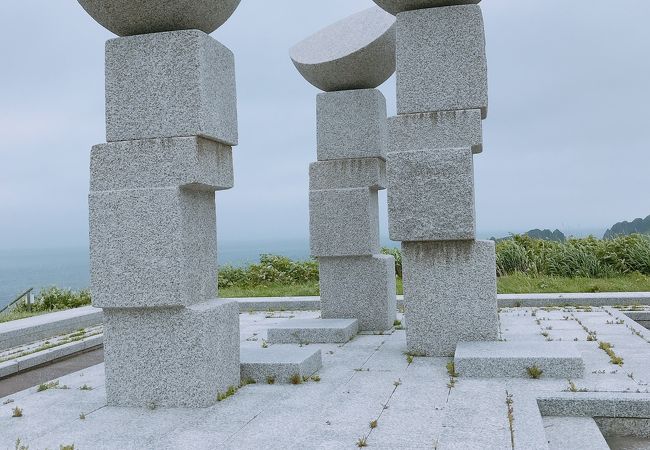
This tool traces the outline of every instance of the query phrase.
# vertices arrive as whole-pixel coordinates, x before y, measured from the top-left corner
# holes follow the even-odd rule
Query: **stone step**
[[[275,344],[297,344],[320,343],[344,343],[349,341],[358,331],[358,319],[304,319],[296,320],[290,319],[285,322],[274,326],[268,329],[268,342]]]
[[[258,383],[295,383],[292,378],[297,377],[301,382],[304,377],[310,377],[322,367],[322,358],[320,349],[313,348],[299,347],[292,345],[273,345],[267,348],[241,348],[240,357],[241,381],[246,382],[254,381]]]
[[[550,450],[608,450],[610,448],[593,418],[587,417],[566,417],[556,416],[554,417],[544,417],[543,419],[546,436],[548,441]]]
[[[456,348],[455,359],[455,370],[463,377],[473,378],[530,377],[528,368],[536,367],[542,370],[541,377],[564,378],[581,378],[584,373],[584,363],[581,355],[574,343],[570,342],[459,342]]]

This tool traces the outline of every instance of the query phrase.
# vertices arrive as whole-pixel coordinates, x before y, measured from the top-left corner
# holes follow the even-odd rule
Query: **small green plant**
[[[377,428],[378,424],[378,421],[376,420],[372,420],[369,425],[371,429],[373,429]]]
[[[243,387],[251,384],[255,384],[256,382],[254,379],[249,377],[241,381],[240,387]]]
[[[23,411],[21,408],[17,407],[16,407],[12,409],[12,417],[16,418],[24,416],[23,415]]]
[[[21,439],[19,438],[17,438],[15,443],[15,447],[14,450],[29,450],[29,447],[25,445],[23,445]]]
[[[275,384],[276,378],[275,376],[267,376],[266,381],[269,385]]]
[[[218,393],[217,396],[217,401],[221,402],[229,397],[233,396],[237,391],[236,387],[232,385],[228,387],[226,392],[224,393]]]
[[[52,381],[47,383],[43,383],[38,386],[36,391],[38,392],[42,392],[49,389],[55,389],[59,387],[59,382],[58,380],[56,381]]]
[[[290,379],[291,384],[295,385],[302,384],[303,380],[301,376],[300,375],[296,373],[297,374],[293,374]]]
[[[587,389],[585,388],[578,388],[576,384],[571,380],[570,379],[568,380],[569,386],[568,391],[571,392],[587,392]]]
[[[535,365],[532,366],[528,367],[527,366],[526,370],[529,377],[533,379],[538,379],[542,376],[543,372],[544,371],[537,366]]]
[[[60,445],[60,450],[75,450],[75,448],[74,444],[71,444],[67,445]]]
[[[406,358],[407,362],[409,365],[413,363],[414,357],[411,355],[407,355]]]
[[[85,420],[86,418],[85,414],[82,412],[81,414],[80,412],[79,419],[81,420]]]
[[[359,438],[356,445],[360,448],[369,446],[368,445],[367,442],[367,438],[365,437],[361,437],[363,438]]]
[[[84,384],[78,389],[84,391],[89,391],[94,389],[90,386],[86,384]]]
[[[455,369],[455,365],[454,361],[450,361],[446,364],[446,368],[448,373],[450,377],[454,378],[459,376]]]
[[[311,376],[311,380],[315,382],[319,382],[321,381],[321,377],[319,375],[315,374]]]
[[[506,391],[506,397],[507,413],[509,424],[511,440],[511,445],[513,449],[515,448],[514,429],[514,406],[513,395]]]
[[[599,344],[599,348],[605,352],[610,358],[611,364],[622,366],[624,361],[622,357],[616,355],[613,349],[613,345],[609,342],[601,341]]]
[[[399,380],[394,381],[394,383],[393,383],[395,387],[397,387],[401,385],[402,383],[401,379],[397,379]]]
[[[402,322],[401,321],[396,319],[394,322],[393,326],[398,327],[402,325]]]
[[[262,348],[268,348],[268,346],[269,346],[267,341],[263,339],[261,345]]]

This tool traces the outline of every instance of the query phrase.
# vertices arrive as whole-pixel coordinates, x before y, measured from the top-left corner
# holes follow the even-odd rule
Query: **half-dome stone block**
[[[119,36],[124,36],[190,29],[197,29],[209,34],[225,23],[239,5],[240,0],[186,0],[182,1],[174,0],[77,0],[80,4],[92,18],[105,28]]]
[[[406,11],[439,7],[464,5],[465,4],[477,4],[482,0],[372,0],[378,5],[386,11],[394,15]]]
[[[108,142],[156,138],[191,136],[201,136],[233,146],[238,144],[235,69],[234,55],[228,48],[201,31],[188,30],[118,38],[106,42],[106,126]]]
[[[385,159],[386,155],[387,135],[387,123],[386,100],[383,94],[377,89],[360,89],[322,93],[317,96],[317,157],[319,161],[352,158],[379,157]]]
[[[404,114],[439,111],[481,109],[483,119],[487,116],[488,100],[487,66],[483,18],[479,5],[465,5],[415,10],[397,14],[397,114]]]
[[[308,82],[324,91],[331,91],[375,88],[388,79],[395,72],[395,18],[378,7],[372,7],[348,17],[325,28],[297,44],[290,51],[290,56],[297,69]]]
[[[213,191],[229,189],[233,187],[233,172],[232,147],[200,137],[180,137],[116,142],[97,145],[92,148],[90,168],[90,191],[100,191],[170,187],[184,187],[190,189]]]

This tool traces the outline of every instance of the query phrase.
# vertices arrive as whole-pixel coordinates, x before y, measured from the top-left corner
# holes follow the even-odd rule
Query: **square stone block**
[[[320,190],[310,191],[310,239],[311,255],[316,256],[346,256],[369,255],[379,253],[378,192],[367,188]]]
[[[360,158],[358,159],[344,159],[314,162],[310,164],[309,172],[310,178],[310,190],[320,190],[350,188],[369,188],[375,190],[385,189],[387,184],[386,177],[386,164],[384,160],[380,158]]]
[[[386,152],[387,134],[386,119],[387,115],[385,97],[378,89],[362,89],[356,90],[329,92],[317,94],[317,159],[320,161],[336,159],[375,157],[385,158]]]
[[[448,149],[422,150],[389,154],[387,162],[389,234],[391,239],[397,241],[425,241],[466,240],[475,238],[475,219],[473,161],[472,151],[468,148]]]
[[[105,309],[104,328],[104,342],[107,402],[111,406],[148,407],[175,407],[196,408],[209,406],[217,402],[217,394],[226,392],[229,386],[240,386],[240,372],[239,312],[236,301],[213,300],[185,308]]]
[[[388,255],[374,255],[372,256],[340,257],[319,257],[320,270],[321,316],[325,319],[332,319],[353,318],[358,320],[360,332],[382,332],[392,329],[396,316],[396,291],[395,262],[393,257]]]
[[[421,9],[399,13],[397,17],[397,43],[396,47],[397,81],[397,114],[439,111],[481,109],[483,118],[487,117],[488,97],[487,67],[483,18],[480,7],[476,5],[455,6]]]
[[[233,188],[233,164],[231,147],[217,142],[198,137],[183,137],[114,142],[94,146],[91,152],[90,175],[90,191],[99,191],[169,187],[182,187],[201,190],[221,190]]]
[[[197,30],[178,31],[148,34],[110,39],[106,44],[106,114],[107,142],[115,141],[184,136],[204,136],[231,145],[237,145],[238,138],[234,55],[229,49],[206,34]]]
[[[102,308],[132,308],[185,306],[204,301],[217,295],[216,211],[213,192],[176,188],[154,189],[91,192],[90,197],[90,254],[91,286],[94,306]]]
[[[458,341],[496,341],[498,337],[498,325],[495,245],[493,241],[454,241],[450,242],[402,242],[403,274],[407,345],[410,352],[427,356],[453,356]]]
[[[426,113],[406,114],[388,118],[388,153],[428,149],[434,149],[470,147],[475,155],[482,152],[482,122],[480,110],[457,110]]]
[[[291,378],[297,375],[301,378],[311,376],[322,367],[322,357],[320,349],[316,349],[311,346],[299,347],[292,345],[273,345],[267,348],[241,348],[241,382],[256,381],[254,382],[267,384],[270,377],[276,383],[291,383]]]
[[[284,321],[268,329],[267,332],[268,341],[273,344],[304,344],[319,343],[346,343],[356,335],[358,331],[358,321],[355,319],[297,319]]]

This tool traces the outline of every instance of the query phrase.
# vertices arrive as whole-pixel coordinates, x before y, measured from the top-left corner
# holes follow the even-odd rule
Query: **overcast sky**
[[[485,17],[490,89],[489,117],[484,123],[484,152],[476,157],[476,202],[479,233],[483,235],[540,227],[566,230],[603,229],[616,221],[650,214],[650,154],[648,141],[650,93],[650,2],[646,0],[486,0],[481,3]],[[93,21],[74,0],[1,0],[0,5],[0,248],[79,246],[87,245],[87,201],[90,146],[105,141],[104,112],[104,41],[113,36]],[[233,17],[213,35],[236,54],[240,144],[235,150],[236,188],[217,194],[219,238],[225,240],[283,239],[308,236],[308,164],[315,159],[315,95],[319,92],[300,77],[288,58],[288,47],[330,23],[374,4],[369,0],[243,0]],[[381,87],[388,100],[390,116],[395,113],[394,77]],[[381,199],[383,228],[386,229],[385,194]]]

